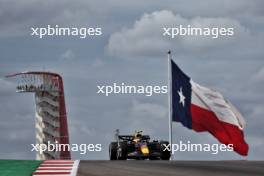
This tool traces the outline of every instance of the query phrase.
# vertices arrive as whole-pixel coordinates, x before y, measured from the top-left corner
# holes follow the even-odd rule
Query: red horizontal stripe
[[[43,162],[73,162],[75,161],[69,160],[46,160]]]
[[[71,174],[71,172],[34,172],[33,175],[53,175],[66,174]]]
[[[59,162],[45,161],[42,163],[47,164],[72,164],[75,162],[69,161]]]
[[[40,167],[71,167],[74,165],[57,165],[55,164],[56,165],[46,164],[48,165],[43,164],[45,165],[41,164]]]
[[[72,168],[39,168],[36,170],[72,170]]]
[[[248,154],[248,145],[244,140],[244,135],[242,130],[241,130],[236,126],[219,120],[215,114],[211,111],[208,110],[192,104],[191,106],[192,120],[192,129],[198,132],[208,131],[210,133],[215,137],[222,143],[227,145],[229,144],[233,144],[234,150],[238,153],[245,156]]]

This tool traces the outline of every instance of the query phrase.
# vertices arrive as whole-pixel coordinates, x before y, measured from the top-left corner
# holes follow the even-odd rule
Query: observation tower
[[[38,160],[57,159],[71,159],[71,155],[68,149],[69,143],[69,135],[68,130],[66,108],[65,103],[63,83],[62,77],[59,74],[47,72],[24,72],[6,76],[16,78],[18,84],[16,88],[16,92],[21,93],[34,93],[35,97],[36,115],[35,123],[36,133],[36,144],[44,144],[48,145],[48,143],[53,144],[65,144],[67,150],[61,151],[54,150],[50,151],[38,152],[36,157]]]

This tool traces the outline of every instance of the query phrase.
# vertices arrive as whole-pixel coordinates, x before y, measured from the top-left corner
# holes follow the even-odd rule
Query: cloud
[[[0,86],[1,84],[0,89],[0,97],[5,96],[9,96],[13,93],[9,91],[13,89],[15,90],[16,85],[12,82],[6,80],[2,78],[0,78]]]
[[[205,0],[199,3],[195,0],[189,0],[185,2],[172,0],[157,1],[149,3],[149,0],[143,0],[139,2],[125,2],[121,0],[110,0],[102,4],[101,2],[94,0],[80,0],[63,2],[59,1],[54,2],[50,0],[42,1],[26,0],[22,1],[10,0],[4,0],[0,2],[0,23],[1,27],[0,32],[0,37],[22,36],[29,35],[30,27],[35,26],[44,26],[48,24],[55,25],[55,24],[68,26],[69,25],[97,25],[102,24],[109,32],[122,27],[123,23],[129,23],[133,20],[140,14],[157,10],[158,9],[168,9],[172,11],[183,15],[189,17],[199,16],[204,17],[230,17],[230,16],[241,19],[246,19],[258,23],[262,20],[261,15],[263,15],[263,0],[254,0],[250,1],[246,0],[233,0],[232,2],[227,0],[220,1],[216,0]]]
[[[23,159],[28,158],[26,159],[32,158],[31,159],[35,158],[35,153],[31,152],[30,144],[35,143],[34,114],[34,101],[31,96],[23,94],[17,94],[15,91],[16,85],[8,80],[2,79],[0,77],[0,113],[1,111],[0,117],[1,121],[0,126],[0,140],[2,141],[0,147],[0,152],[1,158],[10,158]]]
[[[95,68],[99,68],[103,66],[104,65],[104,61],[101,59],[98,58],[90,65]]]
[[[257,82],[261,81],[259,82],[263,82],[264,80],[264,67],[262,67],[262,69],[261,67],[253,77],[253,79],[252,77],[253,81]]]
[[[66,50],[60,57],[60,60],[65,60],[63,61],[71,60],[75,59],[75,53],[71,50],[70,49]]]
[[[163,106],[158,104],[150,103],[143,103],[139,102],[136,100],[134,100],[133,103],[132,110],[134,113],[138,113],[142,115],[143,116],[150,116],[152,118],[164,118],[166,114],[167,108]]]
[[[120,31],[112,34],[110,37],[109,42],[107,46],[107,51],[110,55],[119,56],[129,55],[130,56],[140,56],[151,55],[155,56],[160,55],[165,51],[169,49],[174,49],[176,53],[185,51],[185,53],[193,52],[195,53],[211,49],[211,50],[225,48],[231,46],[236,42],[242,39],[247,39],[250,35],[248,30],[243,26],[241,25],[239,21],[230,18],[226,18],[214,17],[216,18],[202,17],[186,18],[167,10],[160,11],[156,11],[152,13],[148,14],[144,14],[140,19],[135,22],[131,28],[124,28]],[[164,31],[163,30],[164,27],[179,27],[179,25],[183,25],[186,28],[188,24],[192,27],[211,28],[217,27],[234,28],[234,36],[220,36],[217,40],[211,37],[205,36],[178,36],[173,39],[171,39],[162,35]]]

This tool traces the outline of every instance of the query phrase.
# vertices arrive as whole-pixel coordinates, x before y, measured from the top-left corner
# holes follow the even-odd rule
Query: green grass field
[[[39,166],[42,161],[28,160],[0,160],[0,176],[31,176],[32,172]]]

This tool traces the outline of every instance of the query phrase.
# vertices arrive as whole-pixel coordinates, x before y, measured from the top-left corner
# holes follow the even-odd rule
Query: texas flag
[[[234,151],[235,151],[241,155],[247,156],[248,152],[248,145],[244,139],[243,129],[245,125],[245,122],[242,116],[234,106],[222,96],[222,94],[216,91],[202,86],[194,82],[171,60],[171,67],[172,75],[171,79],[172,105],[172,121],[180,122],[183,125],[188,128],[200,132],[208,131],[210,133],[222,143],[227,145],[229,144],[233,144]]]

